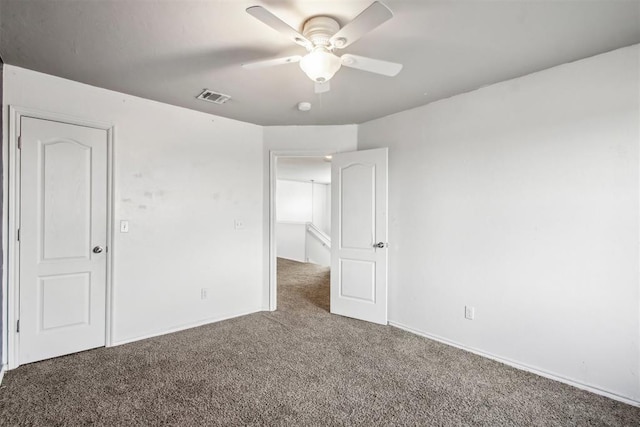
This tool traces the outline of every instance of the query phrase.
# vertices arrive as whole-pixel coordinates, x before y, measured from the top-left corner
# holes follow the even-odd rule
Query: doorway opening
[[[332,238],[330,253],[329,308],[331,313],[381,324],[387,324],[387,303],[388,225],[387,221],[388,155],[387,147],[358,151],[337,153],[331,157],[331,212],[330,226]],[[270,243],[269,307],[271,311],[277,309],[277,263],[278,249],[276,233],[277,225],[277,206],[278,162],[285,157],[325,157],[331,153],[271,153],[270,164],[270,217],[269,237]]]
[[[329,283],[329,269],[331,262],[331,155],[323,153],[304,154],[296,153],[271,153],[270,202],[270,310],[276,310],[277,303],[278,282],[291,284],[292,280],[303,281],[306,274],[315,275],[320,274],[326,276],[327,295]],[[329,310],[329,303],[328,296],[326,304],[319,302]]]

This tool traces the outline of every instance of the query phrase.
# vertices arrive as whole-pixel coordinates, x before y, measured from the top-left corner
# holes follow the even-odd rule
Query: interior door
[[[23,117],[21,121],[19,253],[20,259],[19,282],[19,363],[28,363],[105,345],[106,261],[107,221],[107,131],[54,121]]]
[[[369,150],[336,154],[332,158],[332,241],[331,270],[331,313],[387,325],[387,164],[388,148]]]

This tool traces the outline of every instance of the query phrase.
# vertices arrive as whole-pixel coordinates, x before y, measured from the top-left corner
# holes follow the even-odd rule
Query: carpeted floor
[[[23,366],[7,373],[0,389],[0,425],[174,425],[179,426],[230,425],[405,425],[438,426],[459,425],[576,426],[595,425],[640,426],[640,409],[537,376],[397,329],[329,315],[329,269],[279,259],[279,310],[271,313],[259,313],[117,347],[94,350]]]

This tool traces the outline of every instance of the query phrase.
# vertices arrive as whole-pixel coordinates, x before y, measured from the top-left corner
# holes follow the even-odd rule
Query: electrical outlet
[[[208,288],[201,288],[201,299],[204,300],[208,298]]]
[[[465,306],[465,318],[469,320],[474,320],[475,312],[475,308],[471,306]]]
[[[241,230],[245,229],[245,225],[243,221],[238,219],[237,219],[235,220],[234,221],[234,228],[237,230]]]

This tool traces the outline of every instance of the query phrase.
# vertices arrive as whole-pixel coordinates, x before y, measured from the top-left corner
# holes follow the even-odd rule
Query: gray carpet
[[[165,425],[188,426],[213,425],[439,425],[508,425],[529,426],[640,425],[640,409],[505,366],[499,363],[389,327],[385,327],[331,315],[328,311],[329,299],[328,272],[326,268],[279,260],[279,311],[271,313],[259,313],[113,348],[103,348],[23,366],[7,373],[0,390],[0,424],[5,425]]]

